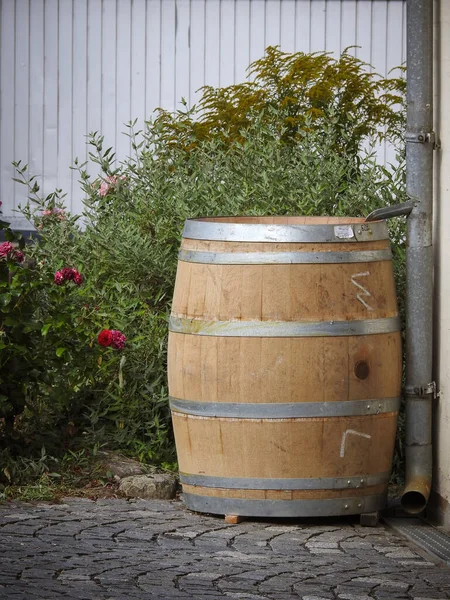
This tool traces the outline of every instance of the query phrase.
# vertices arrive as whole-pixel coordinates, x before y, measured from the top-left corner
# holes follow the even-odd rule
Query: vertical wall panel
[[[291,1],[289,2],[281,2],[280,25],[281,48],[285,51],[291,51],[296,48],[296,9],[299,2]]]
[[[338,55],[342,52],[341,41],[342,7],[341,0],[328,0],[325,7],[325,41],[326,45],[325,50],[328,52],[332,52]]]
[[[266,0],[265,29],[265,47],[280,45],[281,43],[281,0]]]
[[[220,71],[220,86],[226,86],[234,84],[235,44],[231,42],[233,41],[235,33],[235,0],[229,0],[226,2],[221,1],[220,10]]]
[[[44,171],[43,159],[44,121],[44,0],[34,0],[30,2],[29,55],[29,110],[28,155],[29,173],[41,177]],[[21,189],[17,199],[18,203],[25,200],[23,188]],[[6,120],[8,116],[7,112],[2,112],[2,118]],[[10,154],[9,159],[18,158],[18,154]],[[6,178],[2,178],[0,184],[7,184]],[[1,89],[5,89],[2,84]]]
[[[296,5],[296,50],[307,53],[310,52],[311,46],[311,4],[315,0],[297,0]]]
[[[388,38],[387,40],[388,28],[387,9],[388,1],[377,0],[376,5],[372,5],[372,28],[371,51],[371,62],[376,69],[377,72],[384,73],[386,72],[387,62],[387,50]]]
[[[16,21],[15,54],[16,63],[14,84],[15,106],[14,133],[15,155],[24,161],[24,163],[29,163],[28,153],[29,149],[29,108],[28,104],[29,94],[29,0],[18,0],[16,4]],[[15,209],[18,209],[17,200],[21,191],[22,186],[16,182],[15,187]]]
[[[149,119],[155,109],[161,107],[161,39],[162,21],[161,0],[147,0],[147,17],[146,26],[147,30],[146,39],[146,117]]]
[[[81,211],[81,197],[76,172],[69,170],[75,156],[82,161],[87,157],[86,136],[90,131],[99,131],[105,136],[105,148],[113,145],[119,160],[130,154],[130,140],[121,133],[126,130],[124,123],[137,118],[140,128],[158,106],[176,111],[183,95],[191,106],[200,97],[196,90],[205,85],[227,85],[244,81],[248,64],[262,56],[267,46],[279,44],[283,51],[330,51],[338,54],[347,46],[361,46],[351,51],[383,75],[405,60],[406,0],[0,0],[1,33],[0,46],[0,196],[6,216],[11,217],[17,204],[26,200],[26,189],[12,182],[12,160],[22,159],[30,164],[30,172],[41,177],[45,195],[57,187],[63,187],[74,211]],[[394,159],[390,150],[381,149],[380,157],[388,162]],[[97,167],[91,164],[90,171],[95,175]],[[15,225],[24,225],[16,216]]]
[[[59,116],[58,111],[58,98],[59,90],[58,86],[59,50],[58,42],[59,34],[59,5],[58,0],[45,0],[44,7],[44,119],[43,161],[42,186],[45,193],[52,191],[61,184],[57,179],[59,162],[58,147],[59,140],[58,131]]]
[[[117,15],[116,54],[115,94],[116,100],[116,112],[115,119],[116,131],[117,159],[122,162],[130,153],[130,138],[123,133],[128,131],[126,126],[131,120],[131,92],[132,88],[131,83],[132,78],[131,37],[131,4],[129,0],[117,0]]]
[[[72,36],[72,13],[73,9],[72,0],[66,0],[59,3],[58,49],[58,83],[57,108],[58,120],[57,124],[58,152],[57,177],[58,185],[67,192],[71,192],[72,175],[70,167],[73,163],[72,149],[73,99],[73,69]]]
[[[371,63],[372,59],[371,49],[372,51],[372,11],[373,3],[368,1],[363,2],[359,1],[357,3],[356,32],[356,44],[358,47],[356,52],[356,56],[367,63]]]
[[[116,84],[117,64],[116,60],[117,56],[117,0],[103,0],[102,5],[102,30],[101,67],[101,130],[106,138],[106,146],[114,146],[116,153],[120,152],[117,142],[118,142],[116,125],[117,121],[117,103]],[[93,60],[99,60],[99,57],[93,57]]]
[[[161,44],[160,49],[161,71],[161,78],[160,83],[161,87],[160,98],[161,106],[167,108],[176,109],[179,98],[175,98],[175,51],[176,7],[175,0],[162,0],[161,5]]]
[[[176,4],[175,61],[175,98],[176,102],[180,102],[183,97],[189,103],[190,91],[190,46],[189,42],[190,12],[190,0],[177,0]]]
[[[402,21],[403,17],[404,6],[402,2],[391,2],[387,4],[387,25],[386,48],[386,73],[390,72],[392,76],[400,76],[400,71],[394,69],[406,61],[404,54],[405,39],[403,29],[400,33],[395,24]],[[385,153],[383,157],[384,162],[388,164],[394,164],[396,161],[396,150],[392,147],[385,144]]]
[[[372,36],[371,59],[371,63],[377,72],[386,73],[387,61],[387,1],[378,0],[376,7],[372,7]],[[377,151],[377,160],[381,162],[386,162],[386,146],[384,143]]]
[[[103,94],[102,75],[103,21],[102,17],[103,13],[103,1],[94,2],[88,0],[87,9],[87,105],[86,109],[87,113],[87,129],[86,134],[97,131],[102,131],[102,98]],[[75,39],[79,36],[75,31]]]
[[[401,2],[389,2],[387,6],[386,25],[387,29],[386,42],[386,73],[389,73],[393,68],[397,67],[407,59],[404,54],[405,42],[406,42],[403,29],[399,30],[398,23],[402,22],[404,14],[404,4]]]
[[[205,50],[205,83],[216,87],[220,85],[220,0],[206,0],[205,5]]]
[[[73,5],[73,21],[72,38],[73,42],[72,63],[72,118],[71,122],[72,154],[73,160],[77,159],[81,165],[87,159],[87,152],[86,139],[82,133],[87,134],[88,130],[87,113],[87,80],[88,76],[87,65],[87,45],[88,37],[87,0],[76,0]],[[72,210],[79,213],[82,209],[79,192],[78,176],[76,172],[71,179],[70,194],[72,201]]]
[[[250,0],[250,62],[252,62],[263,56],[266,45],[265,42],[265,29],[266,25],[265,20],[265,0]]]
[[[250,56],[250,44],[251,42],[249,33],[250,29],[251,8],[250,4],[250,0],[236,0],[236,11],[235,28],[234,51],[235,58],[234,71],[234,83],[243,82],[247,73],[246,69],[249,65],[251,61]]]
[[[357,42],[355,32],[356,34],[357,22],[357,0],[343,0],[341,3],[340,26],[340,39],[341,53],[347,46],[355,46]],[[354,47],[348,50],[355,57],[357,49]],[[399,23],[397,22],[395,27],[399,28]]]
[[[11,179],[14,175],[14,170],[10,162],[17,157],[15,150],[15,87],[14,83],[16,67],[15,52],[15,28],[16,14],[14,2],[2,2],[1,29],[0,86],[1,117],[0,122],[1,126],[0,149],[1,168],[0,175],[1,191],[0,198],[4,215],[11,215],[15,207],[14,196],[14,183]]]
[[[327,4],[326,0],[311,0],[310,7],[310,46],[309,51],[312,52],[322,51],[326,49],[327,43],[326,39],[327,35],[326,18],[326,12]],[[336,2],[339,0],[331,0]]]
[[[198,90],[205,84],[205,0],[191,0],[190,25],[190,33],[189,37],[190,47],[190,62],[189,66],[190,76],[190,106],[195,104],[200,95]]]
[[[132,4],[131,45],[131,108],[130,119],[134,120],[135,118],[140,117],[139,127],[143,126],[142,120],[146,111],[146,20],[147,16],[146,11],[147,6],[145,0],[134,0]]]

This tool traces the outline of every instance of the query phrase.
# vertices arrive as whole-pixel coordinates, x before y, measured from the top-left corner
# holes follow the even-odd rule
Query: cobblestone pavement
[[[255,520],[227,526],[222,518],[189,513],[179,502],[68,499],[64,505],[7,504],[0,506],[0,598],[9,600],[22,599],[130,600],[177,599],[295,600],[450,599],[450,569],[437,565],[420,555],[416,548],[384,527],[362,528],[356,520],[275,521]]]

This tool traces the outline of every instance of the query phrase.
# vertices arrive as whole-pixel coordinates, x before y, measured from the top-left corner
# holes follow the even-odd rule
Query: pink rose
[[[103,197],[107,195],[109,191],[110,187],[110,186],[106,181],[102,181],[101,185],[100,186],[99,192],[98,192],[101,197]]]
[[[13,252],[14,252],[14,248],[11,242],[4,242],[0,244],[0,257],[7,257],[7,255]]]
[[[15,260],[20,263],[24,261],[24,254],[20,251],[15,249],[13,244],[10,242],[4,242],[0,244],[0,258],[5,258],[11,260]]]
[[[81,274],[75,269],[73,269],[73,282],[77,285],[81,285],[83,282],[83,278]]]
[[[120,181],[124,181],[128,178],[124,175],[118,176],[108,176],[101,182],[98,194],[102,197],[106,196],[112,188],[113,189]]]
[[[67,267],[65,267],[60,271],[62,275],[64,280],[73,280],[74,273],[74,269]]]
[[[124,348],[127,337],[119,331],[117,330],[111,330],[112,338],[112,347],[115,349],[120,350]]]
[[[57,285],[62,285],[62,284],[65,280],[63,275],[61,271],[57,271],[54,276],[54,283]]]
[[[54,279],[54,283],[61,286],[63,282],[68,281],[73,281],[77,285],[81,285],[83,282],[83,278],[81,274],[77,270],[76,268],[65,267],[55,273]]]

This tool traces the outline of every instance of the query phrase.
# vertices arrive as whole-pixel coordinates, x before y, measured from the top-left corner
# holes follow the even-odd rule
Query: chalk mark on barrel
[[[342,459],[345,455],[345,444],[347,436],[350,434],[369,439],[371,439],[371,435],[354,430],[350,429],[347,429],[343,434],[341,442],[340,452],[340,456]]]
[[[355,274],[351,276],[351,281],[355,286],[361,290],[361,292],[357,294],[357,298],[370,312],[374,309],[364,300],[363,296],[368,297],[372,296],[370,292],[363,286],[354,279],[360,277],[365,277],[370,275],[370,271],[366,271]]]

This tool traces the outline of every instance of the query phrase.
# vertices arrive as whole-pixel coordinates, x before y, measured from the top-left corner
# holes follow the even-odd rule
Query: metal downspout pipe
[[[407,276],[406,321],[406,482],[402,497],[402,506],[409,513],[416,514],[424,510],[429,497],[431,486],[432,458],[431,432],[432,422],[432,403],[435,387],[432,377],[432,326],[433,270],[432,237],[432,199],[434,135],[432,131],[433,57],[433,4],[432,0],[408,0],[407,11],[407,102],[406,165],[406,191],[414,206],[407,221],[407,239],[406,262]]]

